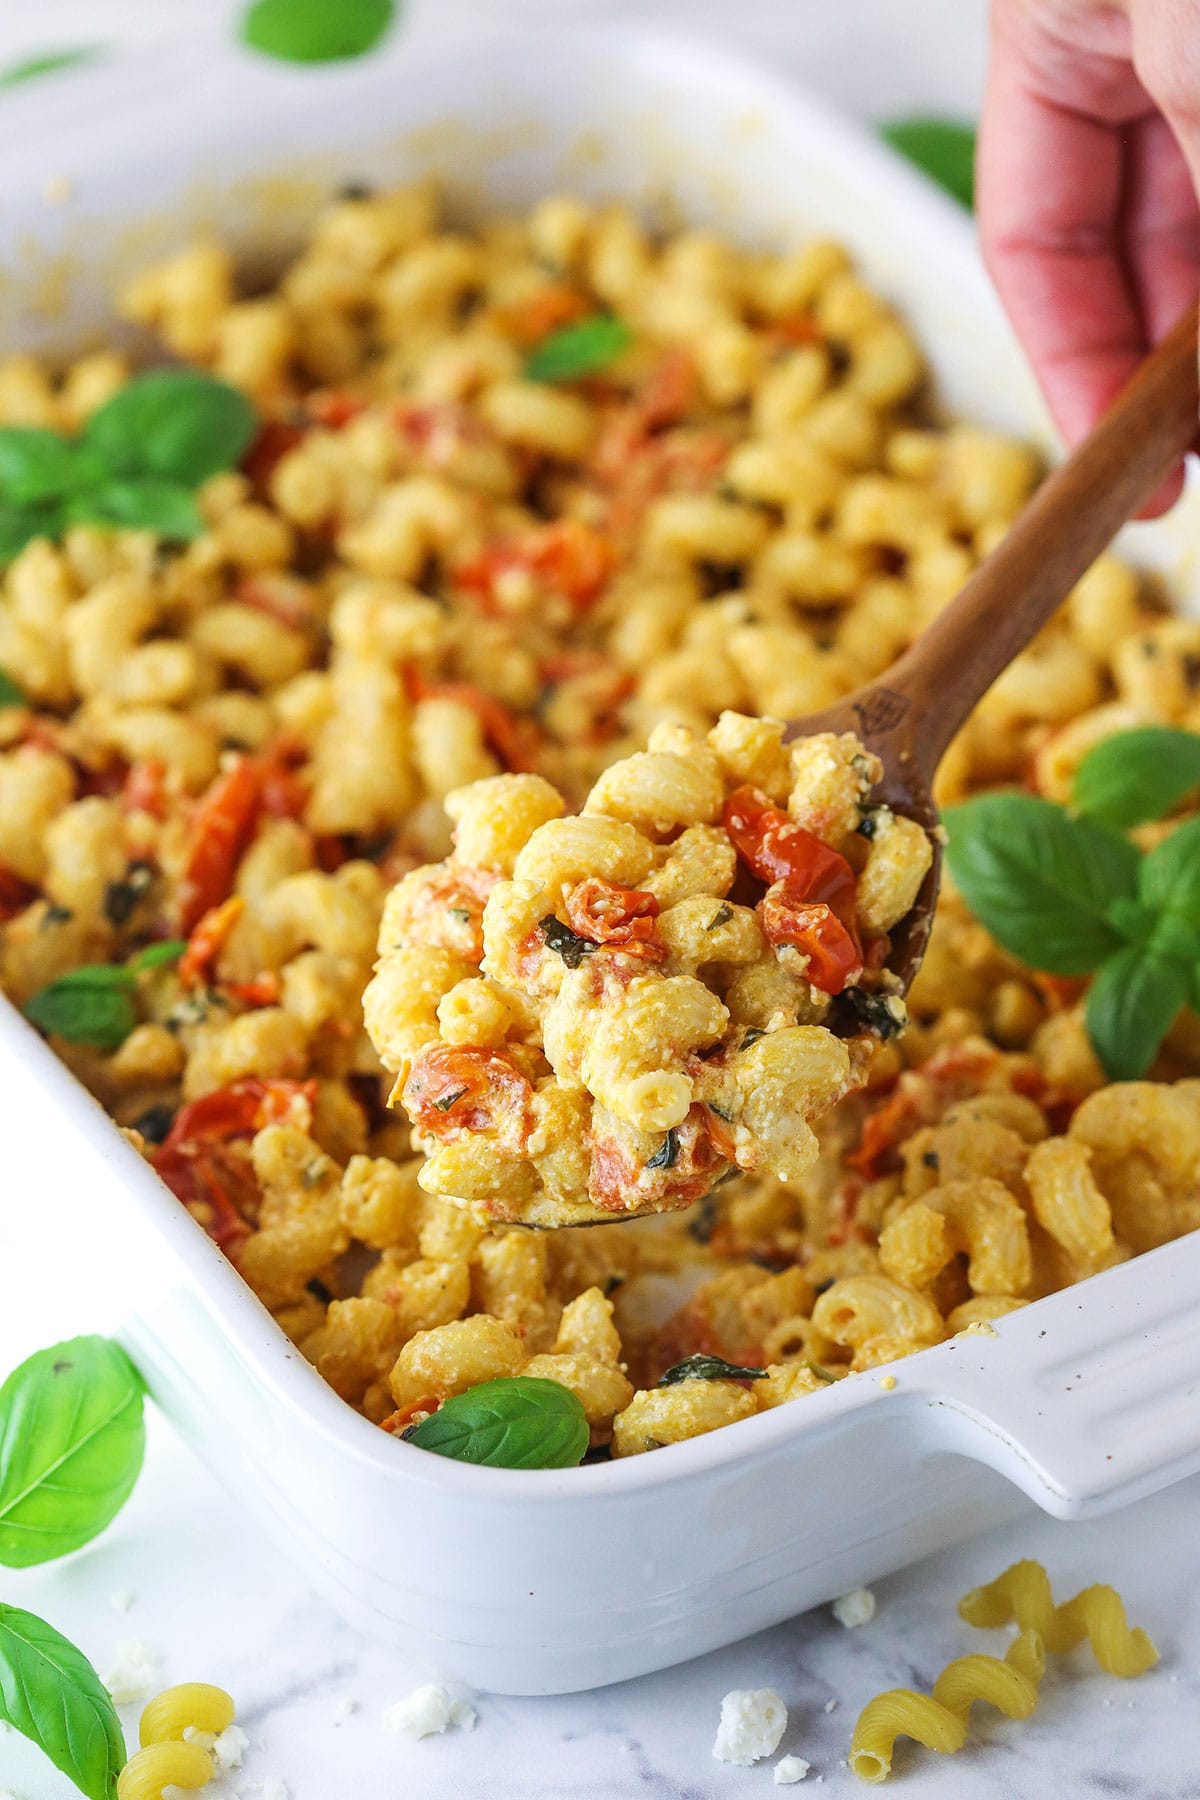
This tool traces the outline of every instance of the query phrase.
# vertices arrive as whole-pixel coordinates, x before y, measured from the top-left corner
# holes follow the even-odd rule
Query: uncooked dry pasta
[[[447,223],[429,187],[333,200],[271,288],[248,293],[218,241],[194,243],[137,278],[119,304],[174,357],[239,384],[258,412],[251,452],[198,490],[204,532],[187,544],[82,524],[26,545],[0,580],[0,734],[0,987],[20,1007],[89,969],[120,985],[117,1041],[85,1042],[59,1006],[51,1041],[343,1399],[394,1433],[473,1383],[526,1370],[571,1385],[587,1414],[594,1454],[637,1455],[800,1398],[973,1325],[999,1330],[1013,1310],[1200,1225],[1200,1028],[1182,1012],[1148,1081],[1106,1083],[1082,1024],[1080,984],[1038,976],[999,949],[947,883],[903,1034],[879,1045],[840,1104],[783,1143],[756,1077],[832,1010],[788,958],[762,954],[761,894],[741,891],[719,814],[731,792],[750,787],[852,863],[861,935],[875,939],[911,902],[917,848],[907,822],[870,803],[826,744],[801,757],[766,721],[809,714],[878,674],[944,606],[1028,498],[1038,462],[1022,444],[933,414],[912,335],[831,242],[749,251],[704,230],[653,233],[628,210],[555,195],[518,219]],[[654,898],[623,924],[667,949],[638,998],[637,1019],[656,1028],[656,985],[684,983],[696,1060],[737,1021],[755,1167],[719,1155],[682,1213],[536,1237],[456,1205],[480,1169],[385,1105],[394,1073],[429,1043],[510,1060],[519,1080],[540,1081],[550,995],[524,989],[515,948],[547,918],[583,937],[555,905],[526,921],[515,890],[567,869]],[[1170,616],[1154,586],[1105,556],[976,710],[942,768],[939,799],[1022,782],[1061,802],[1088,748],[1141,722],[1200,728],[1200,624]],[[638,1183],[655,1157],[690,1176],[687,1114],[702,1076],[675,1053],[621,1062],[623,1031],[581,1031],[575,1015],[551,1023],[553,1054],[583,1087],[547,1086],[545,1141],[496,1158],[500,1213],[517,1183],[577,1193],[581,1117],[593,1077],[635,1148]],[[0,425],[71,431],[130,379],[123,356],[103,349],[57,372],[25,356],[0,363]],[[657,1387],[663,1372],[699,1349],[765,1374]],[[804,1079],[836,1093],[851,1039],[823,1034]],[[608,345],[598,364],[563,371],[560,332]],[[598,930],[611,897],[587,887],[574,916]],[[539,972],[581,976],[540,938]]]

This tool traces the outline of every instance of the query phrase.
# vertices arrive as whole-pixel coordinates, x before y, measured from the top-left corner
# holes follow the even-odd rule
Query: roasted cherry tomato
[[[501,702],[474,684],[454,681],[428,682],[411,663],[405,670],[406,687],[411,700],[418,701],[429,698],[451,699],[475,712],[488,745],[509,772],[529,772],[535,769],[538,731],[531,721],[516,718]]]
[[[498,610],[497,582],[509,571],[522,570],[534,576],[548,591],[565,596],[580,611],[596,600],[616,566],[616,552],[609,539],[581,520],[570,518],[534,528],[520,537],[496,542],[455,571],[455,585],[477,595],[486,611]]]
[[[120,805],[124,811],[142,811],[161,821],[165,816],[167,803],[166,766],[158,760],[136,761],[130,766],[119,796]]]
[[[825,902],[843,916],[843,905],[854,903],[856,880],[849,863],[814,834],[793,821],[758,789],[743,785],[727,798],[723,813],[723,825],[743,862],[764,882],[774,883],[792,875],[804,879],[806,899]]]
[[[434,1043],[421,1050],[414,1061],[402,1092],[403,1105],[418,1128],[437,1138],[493,1130],[524,1139],[532,1088],[523,1074],[504,1055],[491,1050]]]
[[[766,938],[773,946],[792,945],[809,957],[805,978],[824,993],[838,994],[863,972],[862,950],[857,938],[827,903],[808,901],[804,877],[790,876],[771,885],[757,908]]]
[[[667,954],[667,948],[658,935],[656,921],[659,909],[656,897],[648,892],[619,887],[601,878],[593,877],[576,884],[566,897],[567,922],[578,936],[633,956],[652,961],[662,960]]]
[[[235,924],[245,909],[245,900],[234,894],[205,913],[190,933],[186,950],[178,963],[178,974],[183,987],[191,989],[207,981],[217,958]]]
[[[218,775],[197,805],[189,828],[187,853],[179,885],[180,928],[189,936],[206,912],[229,896],[239,862],[254,836],[262,803],[263,779],[261,767],[251,757],[240,756]]]
[[[190,1208],[222,1250],[231,1255],[251,1230],[245,1214],[257,1201],[257,1188],[246,1142],[267,1125],[286,1122],[308,1130],[316,1097],[316,1082],[252,1077],[234,1082],[182,1107],[152,1159],[153,1166],[178,1199]]]

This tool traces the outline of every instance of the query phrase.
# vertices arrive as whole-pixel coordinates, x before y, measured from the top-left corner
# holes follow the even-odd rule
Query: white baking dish
[[[871,1374],[660,1455],[557,1473],[482,1471],[422,1454],[368,1426],[322,1384],[205,1236],[15,1012],[0,1002],[0,1092],[6,1143],[0,1238],[5,1281],[44,1281],[56,1324],[69,1307],[72,1329],[117,1323],[162,1409],[326,1597],[366,1631],[421,1649],[448,1674],[503,1693],[565,1692],[649,1671],[747,1634],[1017,1512],[1031,1501],[1065,1519],[1120,1505],[1200,1467],[1200,1234],[1002,1320],[996,1338],[962,1338],[899,1365],[893,1392]],[[0,135],[6,192],[0,218],[0,337],[56,348],[74,344],[107,320],[105,296],[120,273],[212,222],[250,253],[285,247],[329,185],[357,175],[384,182],[433,168],[463,206],[520,205],[559,185],[671,207],[752,240],[835,232],[916,324],[952,409],[1022,431],[1041,430],[1029,383],[977,264],[968,221],[885,152],[813,101],[729,56],[633,27],[539,28],[441,64],[417,62],[402,44],[365,66],[302,72],[187,46],[6,100]],[[1138,532],[1137,552],[1184,577],[1195,513]]]

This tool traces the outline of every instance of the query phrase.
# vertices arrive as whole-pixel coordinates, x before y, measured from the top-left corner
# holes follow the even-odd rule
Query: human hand
[[[984,254],[1004,304],[1033,364],[1051,410],[1069,443],[1082,438],[1145,353],[1173,325],[1200,292],[1200,16],[1196,0],[993,0],[989,75],[978,152],[976,197]],[[1177,497],[1181,476],[1173,477],[1144,511],[1160,512]]]

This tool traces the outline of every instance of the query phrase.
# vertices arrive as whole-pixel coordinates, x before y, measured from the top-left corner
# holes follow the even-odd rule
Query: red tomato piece
[[[472,683],[451,681],[428,682],[411,663],[404,670],[406,689],[413,702],[428,698],[447,698],[471,709],[478,716],[487,744],[509,772],[532,772],[536,767],[537,729],[531,721],[517,718],[497,699]]]
[[[6,922],[19,914],[37,897],[38,889],[9,869],[0,864],[0,923]]]
[[[183,987],[191,989],[208,980],[214,964],[230,933],[245,909],[245,901],[241,896],[233,895],[206,911],[191,932],[186,949],[178,965],[178,974]]]
[[[305,434],[303,429],[282,420],[265,420],[242,460],[242,468],[259,496],[265,495],[274,471],[283,458],[302,441]]]
[[[793,945],[808,957],[807,980],[823,992],[836,995],[863,972],[861,943],[827,903],[808,901],[805,878],[792,875],[771,885],[757,909],[768,941],[774,946]]]
[[[452,1138],[465,1132],[502,1131],[523,1143],[528,1127],[528,1109],[532,1091],[527,1078],[500,1052],[432,1043],[416,1056],[402,1092],[403,1104],[417,1127],[435,1137]]]
[[[277,1005],[281,997],[282,987],[280,977],[274,971],[266,971],[246,981],[227,982],[222,984],[225,992],[248,1008]]]
[[[250,757],[238,756],[215,779],[196,806],[189,828],[187,853],[179,886],[180,928],[189,936],[205,913],[229,896],[239,862],[255,834],[262,805],[263,781],[261,767]]]
[[[597,598],[616,567],[616,551],[609,538],[579,519],[565,519],[533,529],[518,539],[497,541],[455,571],[456,585],[475,594],[486,612],[500,610],[497,584],[506,573],[520,569],[532,575],[550,592],[562,595],[581,611]]]
[[[367,410],[365,401],[343,390],[329,389],[314,391],[306,400],[306,409],[317,424],[331,431],[339,431]]]
[[[857,884],[849,863],[814,834],[790,819],[786,812],[774,806],[761,791],[745,785],[735,790],[727,799],[723,813],[723,825],[744,863],[764,882],[773,883],[790,876],[802,877],[806,885],[804,897],[832,905],[841,915],[847,902],[852,908]]]
[[[126,811],[143,811],[160,820],[164,819],[167,809],[166,766],[158,761],[135,761],[129,768],[119,797],[122,809]]]
[[[245,1142],[269,1124],[288,1123],[307,1130],[311,1125],[317,1083],[252,1077],[234,1082],[181,1108],[151,1164],[178,1199],[195,1212],[218,1246],[230,1256],[251,1230],[245,1214],[257,1201],[257,1189]]]
[[[565,282],[551,282],[541,287],[517,304],[506,310],[505,319],[508,329],[521,343],[532,346],[554,332],[585,317],[594,310],[592,302],[578,289]]]
[[[652,893],[620,887],[594,876],[576,884],[567,895],[565,906],[568,923],[577,936],[635,957],[655,961],[664,959],[668,951],[657,932],[658,901]]]

